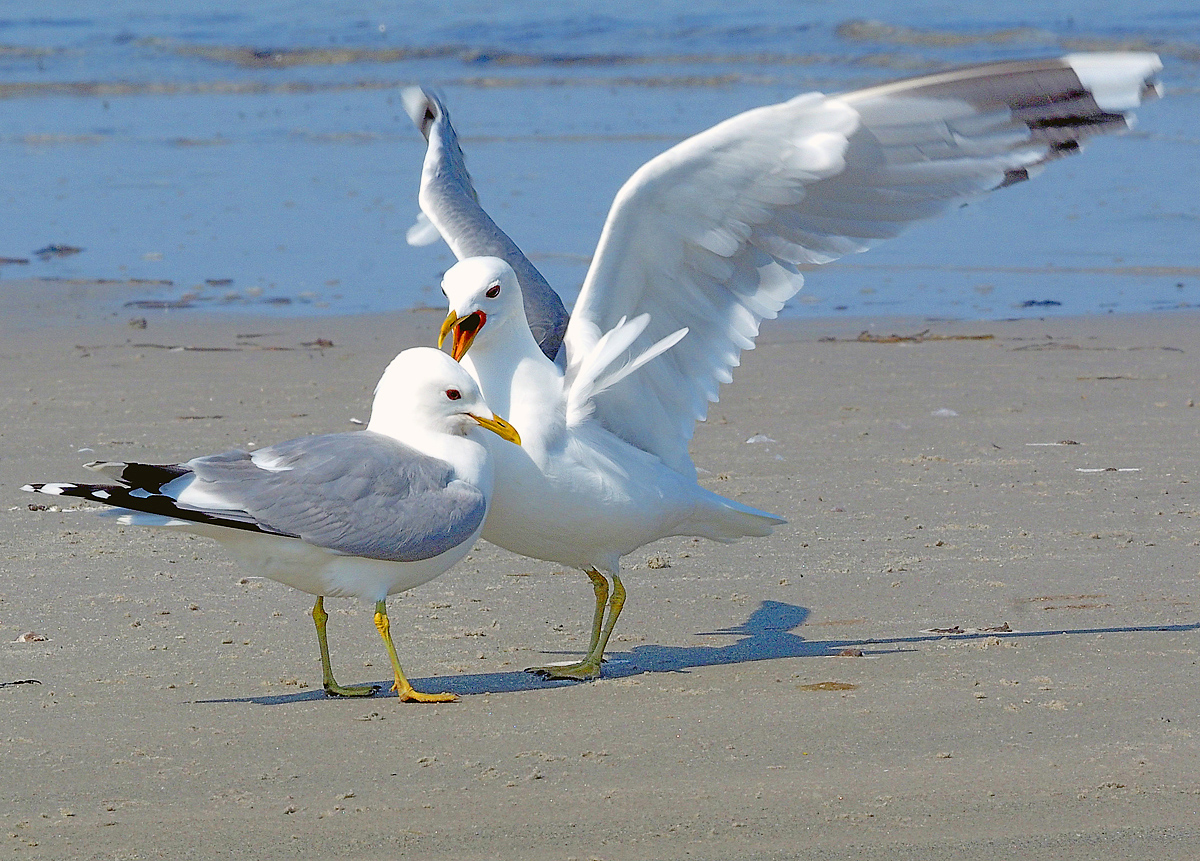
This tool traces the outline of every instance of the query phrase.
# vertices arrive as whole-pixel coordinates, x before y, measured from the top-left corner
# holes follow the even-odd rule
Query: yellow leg
[[[600,640],[593,648],[588,657],[594,659],[598,670],[603,658],[603,654],[616,623],[617,619],[622,611],[626,598],[626,591],[618,575],[614,574],[612,595],[608,607],[608,616]]]
[[[606,579],[594,569],[589,569],[584,572],[592,582],[596,601],[594,612],[592,629],[588,649],[588,655],[594,652],[599,642],[606,603],[608,599],[609,589]]]
[[[584,571],[593,583],[596,600],[592,631],[588,651],[583,660],[573,664],[529,668],[527,672],[535,673],[551,679],[593,680],[599,678],[605,648],[625,603],[626,591],[618,575],[614,575],[611,599],[607,582],[601,574],[593,569]],[[604,618],[606,601],[608,613],[606,622]]]
[[[426,694],[416,691],[408,681],[402,670],[393,642],[390,636],[390,625],[386,610],[385,601],[377,601],[374,622],[387,648],[394,673],[395,680],[392,690],[397,692],[399,698],[403,701],[435,703],[442,702],[454,702],[459,698],[453,693]]]
[[[316,626],[323,677],[323,685],[325,693],[330,696],[353,697],[372,696],[379,690],[378,686],[371,685],[357,686],[342,686],[336,682],[332,673],[327,640],[326,628],[328,616],[323,607],[323,596],[318,596],[312,611],[312,615]]]

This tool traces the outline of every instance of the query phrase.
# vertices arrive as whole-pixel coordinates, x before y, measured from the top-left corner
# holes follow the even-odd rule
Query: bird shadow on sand
[[[610,652],[603,669],[603,679],[614,679],[653,673],[682,673],[694,668],[788,658],[836,657],[846,651],[868,657],[915,650],[920,644],[941,641],[967,641],[987,638],[1012,639],[1104,634],[1198,631],[1200,623],[1161,625],[1045,629],[1036,631],[935,632],[891,638],[812,640],[793,633],[810,616],[807,608],[775,601],[764,601],[740,626],[703,633],[698,636],[727,636],[737,638],[725,645],[680,647],[659,645],[637,646],[625,652]],[[578,684],[574,681],[550,680],[520,670],[495,673],[479,673],[411,679],[416,689],[424,691],[447,691],[461,696],[551,689]],[[322,690],[315,689],[289,694],[200,700],[196,703],[251,703],[261,705],[278,705],[326,699]],[[385,696],[390,683],[381,683],[381,693],[375,697]]]

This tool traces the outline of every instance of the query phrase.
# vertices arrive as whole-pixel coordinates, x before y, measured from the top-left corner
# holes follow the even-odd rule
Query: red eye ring
[[[499,283],[496,283],[489,287],[485,294],[489,298],[496,298],[500,293],[501,289]]]
[[[445,391],[447,398],[452,401],[461,399],[462,395],[460,391],[452,388]]]

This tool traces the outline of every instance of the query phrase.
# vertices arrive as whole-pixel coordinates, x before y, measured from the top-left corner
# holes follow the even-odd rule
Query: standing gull
[[[557,677],[596,678],[605,642],[625,599],[616,561],[641,541],[677,534],[650,517],[635,534],[614,529],[603,513],[618,504],[607,477],[652,461],[654,481],[642,488],[641,510],[669,507],[674,487],[697,485],[688,447],[694,428],[755,339],[762,319],[772,318],[803,284],[799,269],[819,267],[984,193],[1028,179],[1046,164],[1077,151],[1088,136],[1125,131],[1142,99],[1157,96],[1160,61],[1149,53],[1097,53],[968,67],[834,96],[812,93],[740,114],[669,149],[637,170],[616,195],[572,315],[530,262],[480,207],[446,110],[436,98],[416,89],[405,92],[407,110],[428,140],[419,198],[424,219],[409,233],[412,243],[442,236],[461,262],[443,280],[451,309],[441,335],[453,335],[453,356],[473,350],[467,364],[489,402],[530,428],[521,457],[497,457],[498,494],[482,536],[518,553],[582,567],[596,586],[598,621],[608,590],[600,571],[614,578],[607,622],[594,624],[590,652],[579,665],[542,670]],[[627,345],[635,355],[683,328],[689,332],[682,342],[602,390],[582,396],[579,374],[608,331],[628,326],[627,318],[642,328]],[[550,490],[587,512],[565,529],[560,509],[539,502]],[[773,520],[757,519],[741,534],[763,534]]]
[[[232,451],[172,465],[102,462],[86,464],[118,480],[118,485],[43,483],[23,486],[26,491],[87,499],[115,507],[114,515],[124,524],[174,528],[216,539],[256,573],[318,597],[313,607],[326,694],[337,696],[368,696],[378,689],[373,686],[341,686],[334,680],[329,659],[323,596],[357,597],[375,604],[374,622],[386,646],[394,674],[394,689],[403,701],[453,702],[455,695],[415,692],[402,671],[390,633],[385,598],[427,582],[445,572],[469,551],[481,531],[492,493],[493,470],[481,427],[518,446],[521,441],[512,426],[489,411],[475,381],[446,354],[428,347],[401,352],[388,366],[376,388],[370,421],[364,431],[303,437],[252,452]]]

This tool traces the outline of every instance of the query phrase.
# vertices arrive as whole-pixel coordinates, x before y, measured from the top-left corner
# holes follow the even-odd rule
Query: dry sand
[[[309,598],[270,581],[247,580],[214,543],[116,526],[84,510],[30,510],[25,481],[87,479],[79,464],[92,459],[164,460],[354,427],[387,360],[401,348],[429,341],[441,315],[279,321],[150,314],[147,329],[130,329],[124,316],[25,330],[9,321],[0,351],[4,528],[0,538],[0,681],[39,680],[0,688],[0,844],[10,857],[123,859],[169,857],[426,859],[1195,858],[1200,852],[1200,709],[1196,706],[1200,521],[1197,516],[1200,316],[1193,314],[981,323],[876,322],[872,333],[928,336],[886,343],[854,340],[870,324],[844,320],[771,325],[694,440],[706,485],[790,520],[772,538],[725,546],[685,539],[665,541],[627,557],[629,597],[601,682],[577,685],[537,681],[520,669],[582,648],[592,593],[582,575],[481,545],[460,567],[389,604],[398,650],[417,688],[460,692],[456,705],[414,706],[390,698],[333,701],[322,696]],[[331,600],[330,644],[340,681],[384,681],[389,669],[365,605]]]

